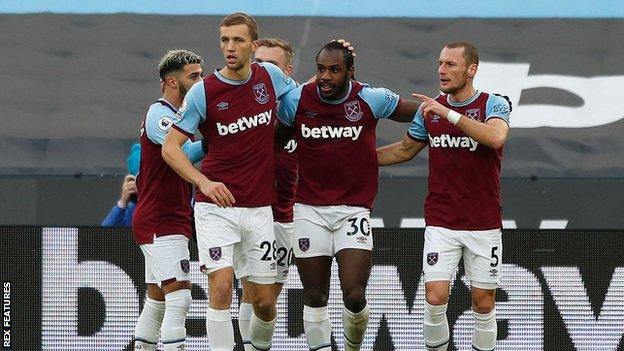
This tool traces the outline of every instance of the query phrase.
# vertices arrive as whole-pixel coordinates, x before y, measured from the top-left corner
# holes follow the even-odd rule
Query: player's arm
[[[460,130],[480,144],[487,146],[493,149],[500,149],[505,144],[509,130],[509,126],[504,120],[496,118],[494,119],[490,119],[485,123],[474,120],[466,116],[462,116],[456,125]]]
[[[383,87],[373,88],[367,85],[359,93],[360,97],[366,101],[376,118],[387,118],[399,122],[411,122],[418,109],[421,104],[417,101],[399,98],[399,95],[388,89]]]
[[[384,166],[404,162],[410,160],[428,145],[428,135],[422,114],[420,109],[417,109],[412,118],[412,123],[409,129],[401,141],[383,147],[377,148],[377,152],[378,162],[380,166]]]
[[[389,118],[397,122],[408,123],[412,121],[416,112],[421,104],[420,102],[414,100],[408,99],[401,99],[395,111]]]
[[[162,154],[163,158],[175,172],[187,181],[195,185],[216,204],[222,207],[231,207],[235,202],[234,197],[223,183],[211,181],[194,167],[182,149],[182,145],[188,141],[188,136],[174,128],[172,128],[168,134],[162,149]]]
[[[150,142],[160,146],[164,145],[167,134],[172,128],[174,121],[178,119],[175,113],[166,107],[156,104],[149,108],[146,116],[144,130]],[[189,140],[182,145],[182,149],[188,159],[193,163],[197,162],[202,159],[205,154],[204,149],[208,146],[203,140],[194,142]]]
[[[191,183],[196,184],[202,181],[202,175],[192,164],[181,147],[190,139],[187,135],[174,128],[172,128],[169,132],[162,148],[162,154],[163,158],[182,178]]]
[[[385,146],[377,148],[377,152],[378,164],[381,166],[391,165],[411,160],[416,155],[427,146],[426,142],[414,140],[407,133],[401,141]]]
[[[423,101],[423,116],[430,116],[437,115],[446,119],[453,124],[468,136],[483,145],[495,149],[499,149],[505,144],[509,130],[509,116],[511,109],[509,102],[505,99],[499,96],[492,95],[488,101],[486,109],[486,123],[477,121],[450,109],[442,105],[434,99],[428,97],[420,94],[411,94],[415,97]]]

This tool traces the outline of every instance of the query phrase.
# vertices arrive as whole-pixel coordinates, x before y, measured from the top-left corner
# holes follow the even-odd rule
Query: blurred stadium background
[[[399,0],[371,1],[218,0],[198,3],[158,0],[122,1],[0,0],[0,103],[2,107],[0,137],[0,239],[2,243],[2,278],[12,283],[13,348],[17,350],[90,348],[105,350],[128,349],[134,321],[142,304],[142,259],[129,240],[127,231],[87,228],[98,225],[118,198],[129,147],[138,137],[140,121],[148,105],[160,95],[156,66],[165,49],[186,48],[203,55],[207,72],[222,65],[217,32],[222,15],[244,10],[257,18],[261,36],[278,36],[290,41],[295,49],[295,78],[301,82],[313,74],[316,51],[330,39],[341,37],[350,40],[357,48],[356,73],[359,80],[390,88],[406,97],[413,91],[436,95],[437,54],[445,42],[465,40],[475,43],[481,58],[476,88],[508,95],[513,100],[512,129],[505,150],[502,179],[508,274],[499,294],[506,321],[499,321],[501,350],[624,350],[624,260],[621,253],[624,248],[624,98],[624,1],[510,1],[440,2]],[[427,171],[426,153],[410,163],[382,169],[379,195],[373,215],[380,239],[377,257],[380,283],[368,293],[389,298],[376,316],[366,350],[421,350],[419,312],[420,238]],[[298,323],[299,283],[293,280],[283,303],[289,305],[283,317],[287,323],[275,350],[304,349]],[[467,296],[461,269],[455,282],[452,350],[468,349]],[[205,293],[197,285],[189,330],[196,339],[191,349],[207,349],[202,323]],[[408,126],[383,121],[378,126],[379,146],[400,139]],[[336,300],[334,321],[339,322],[339,304]],[[93,238],[93,248],[84,237]]]

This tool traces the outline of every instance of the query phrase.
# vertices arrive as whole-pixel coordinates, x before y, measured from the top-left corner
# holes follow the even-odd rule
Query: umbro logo
[[[223,101],[217,104],[217,106],[218,110],[223,111],[223,110],[227,110],[229,107],[229,103],[224,101]]]

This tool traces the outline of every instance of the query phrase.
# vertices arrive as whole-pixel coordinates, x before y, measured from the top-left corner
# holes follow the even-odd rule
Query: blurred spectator
[[[129,174],[125,176],[121,189],[121,195],[116,205],[112,207],[106,218],[102,222],[101,226],[131,226],[133,215],[137,200],[137,189],[135,179],[139,169],[140,153],[141,148],[139,143],[134,143],[131,147],[127,160],[127,165]]]

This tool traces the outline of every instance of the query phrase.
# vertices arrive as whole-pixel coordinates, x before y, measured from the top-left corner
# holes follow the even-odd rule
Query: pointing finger
[[[424,102],[432,100],[432,98],[428,97],[428,96],[416,93],[412,93],[411,96],[415,98]]]

